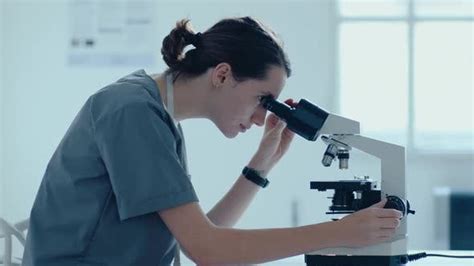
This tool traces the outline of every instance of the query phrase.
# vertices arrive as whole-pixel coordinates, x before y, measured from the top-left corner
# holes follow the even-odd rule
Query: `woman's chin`
[[[225,137],[230,139],[234,138],[239,134],[239,130],[231,128],[232,129],[226,128],[228,129],[220,129],[223,134]]]
[[[240,128],[236,127],[232,127],[230,126],[226,127],[226,126],[216,122],[212,121],[215,125],[221,132],[225,137],[231,139],[236,137],[239,133],[241,131]]]
[[[236,137],[239,133],[238,131],[230,131],[226,132],[223,132],[224,136],[227,138],[231,139]]]

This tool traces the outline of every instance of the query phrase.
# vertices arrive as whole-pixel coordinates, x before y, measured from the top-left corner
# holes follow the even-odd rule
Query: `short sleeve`
[[[180,162],[176,147],[176,139],[170,128],[163,119],[159,109],[151,103],[144,102],[142,103],[130,103],[111,113],[103,115],[98,119],[94,121],[94,115],[92,115],[95,137],[99,151],[108,173],[114,194],[116,198],[119,214],[121,220],[178,206],[186,203],[198,201],[196,194],[189,178]]]

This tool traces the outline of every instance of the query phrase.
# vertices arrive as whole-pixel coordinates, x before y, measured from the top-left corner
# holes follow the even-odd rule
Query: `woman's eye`
[[[265,94],[267,95],[262,95],[258,97],[259,102],[263,102],[261,101],[269,97],[272,98],[274,97],[270,94]]]
[[[269,95],[262,95],[258,97],[258,102],[261,103],[264,98],[268,96]]]

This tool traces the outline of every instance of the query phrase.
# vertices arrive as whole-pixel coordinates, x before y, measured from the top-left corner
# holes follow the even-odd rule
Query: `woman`
[[[202,34],[193,32],[187,20],[180,21],[163,42],[162,55],[169,68],[165,73],[150,76],[143,71],[137,71],[102,89],[88,99],[68,130],[49,163],[31,212],[30,225],[24,257],[24,265],[168,265],[179,260],[176,239],[185,254],[199,264],[260,263],[324,248],[343,246],[355,247],[372,244],[389,239],[398,225],[399,212],[382,208],[384,201],[337,221],[293,228],[253,230],[231,229],[248,206],[257,192],[268,183],[266,177],[272,168],[286,152],[294,136],[277,117],[271,114],[265,119],[266,111],[260,104],[261,97],[269,95],[278,97],[291,71],[288,60],[273,32],[251,17],[223,19]],[[191,118],[208,118],[229,139],[249,129],[252,125],[265,126],[262,140],[257,150],[231,189],[206,215],[200,207],[187,171],[183,136],[179,122]],[[183,49],[189,45],[195,46],[183,55]],[[214,174],[211,163],[208,171]]]

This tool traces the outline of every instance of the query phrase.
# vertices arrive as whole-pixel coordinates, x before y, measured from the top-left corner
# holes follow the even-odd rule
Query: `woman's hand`
[[[267,116],[265,123],[264,133],[258,149],[248,165],[250,167],[260,172],[261,176],[266,176],[273,167],[283,156],[287,151],[294,136],[294,132],[288,129],[285,122],[277,117],[275,114],[272,113]]]
[[[338,238],[341,246],[348,247],[360,247],[370,245],[389,240],[394,234],[400,223],[400,219],[403,215],[400,211],[393,209],[385,209],[382,207],[386,204],[386,199],[383,200],[375,204],[368,208],[359,211],[345,217],[340,220],[336,221],[340,227]]]

